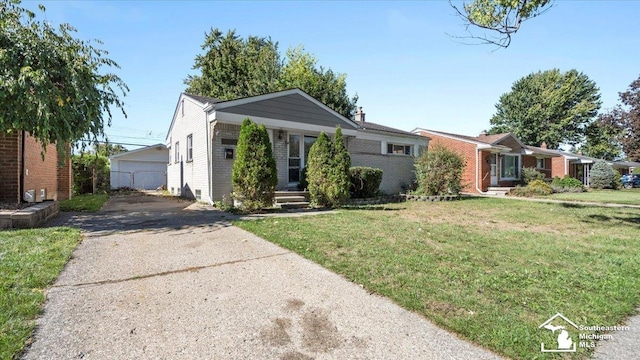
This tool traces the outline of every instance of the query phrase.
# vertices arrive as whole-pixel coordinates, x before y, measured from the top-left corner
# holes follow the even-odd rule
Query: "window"
[[[197,189],[195,191],[195,197],[197,201],[200,201],[201,199],[201,190]]]
[[[536,168],[541,169],[545,169],[545,159],[543,158],[539,158],[537,159],[536,160]]]
[[[171,146],[168,147],[169,156],[169,160],[168,165],[171,165]]]
[[[176,142],[175,145],[175,157],[174,162],[177,163],[180,161],[179,144],[179,142]]]
[[[519,156],[515,155],[504,155],[502,159],[501,166],[501,177],[506,180],[510,179],[514,180],[519,178]]]
[[[186,153],[187,158],[187,162],[191,162],[193,159],[193,151],[192,147],[193,143],[192,134],[191,134],[187,136]]]
[[[387,153],[390,154],[407,155],[411,155],[411,146],[409,145],[405,145],[387,144]]]

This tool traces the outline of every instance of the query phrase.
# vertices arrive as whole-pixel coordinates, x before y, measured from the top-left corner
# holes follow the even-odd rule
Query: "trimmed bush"
[[[536,170],[535,168],[531,167],[524,167],[522,168],[521,177],[521,184],[527,186],[531,181],[536,180],[544,180],[546,175]]]
[[[383,170],[375,168],[358,166],[350,168],[351,188],[351,198],[368,198],[376,196],[378,192],[382,180]]]
[[[349,191],[351,183],[349,170],[350,166],[350,156],[344,144],[342,133],[340,128],[336,128],[333,143],[326,134],[321,133],[318,138],[312,146],[309,152],[306,175],[311,203],[314,205],[335,207],[344,203],[349,197]]]
[[[462,174],[465,164],[463,158],[456,152],[448,149],[440,144],[437,144],[427,151],[422,153],[415,163],[417,182],[418,187],[416,191],[417,194],[432,196],[439,195],[459,194],[462,187]]]
[[[521,187],[517,187],[509,192],[509,195],[523,197],[528,197],[544,195],[549,195],[553,193],[552,187],[550,185],[539,179],[537,179],[530,182],[527,186]]]
[[[616,173],[612,167],[603,160],[597,160],[592,167],[590,172],[589,179],[589,187],[596,189],[617,189],[616,183],[619,177]]]
[[[562,178],[558,177],[554,177],[551,183],[551,187],[555,193],[572,192],[584,192],[585,190],[583,183],[579,180],[571,177],[568,175],[566,175]]]
[[[277,177],[276,163],[272,153],[271,146],[267,131],[264,125],[258,125],[247,118],[242,124],[236,152],[237,156],[233,164],[232,174],[233,192],[234,199],[240,202],[243,209],[250,211],[255,211],[272,206]]]

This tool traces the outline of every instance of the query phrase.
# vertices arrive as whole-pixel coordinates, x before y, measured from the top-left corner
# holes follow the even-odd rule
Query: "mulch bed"
[[[30,206],[34,205],[34,203],[10,203],[0,202],[0,210],[18,210],[26,208]]]

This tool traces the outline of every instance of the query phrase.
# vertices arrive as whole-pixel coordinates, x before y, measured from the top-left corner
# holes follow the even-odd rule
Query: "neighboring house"
[[[592,166],[599,159],[579,154],[558,150],[554,150],[546,149],[543,143],[543,147],[538,147],[526,146],[532,151],[546,151],[556,155],[552,161],[552,176],[564,177],[566,174],[581,181],[585,186],[589,186],[589,178]],[[622,175],[627,174],[635,168],[640,166],[640,163],[630,162],[605,161]]]
[[[58,154],[55,145],[51,144],[47,146],[43,157],[43,147],[25,131],[16,131],[9,134],[0,132],[0,202],[18,203],[22,201],[39,202],[46,200],[66,200],[72,196],[72,172],[70,156],[70,148],[67,148],[67,154]]]
[[[513,187],[521,182],[521,167],[534,167],[548,177],[553,176],[552,169],[552,159],[560,156],[546,149],[527,147],[511,133],[488,135],[483,133],[475,137],[418,128],[412,132],[424,136],[428,136],[431,140],[429,144],[430,148],[438,144],[455,151],[461,155],[466,164],[463,174],[462,184],[464,192],[475,193],[483,193],[494,190],[494,188]]]
[[[371,166],[384,170],[381,191],[388,193],[397,193],[414,182],[414,159],[428,144],[428,139],[405,131],[366,122],[360,108],[357,115],[358,121],[347,119],[300,89],[283,91],[228,101],[222,101],[213,98],[184,94],[180,95],[166,139],[170,154],[167,170],[167,188],[172,194],[185,196],[210,203],[229,198],[232,191],[231,173],[242,121],[247,118],[266,127],[272,144],[277,167],[278,179],[277,190],[295,189],[300,181],[301,172],[306,163],[310,148],[321,131],[332,136],[337,126],[341,127],[347,148],[351,155],[352,166]]]
[[[167,174],[167,165],[169,158],[169,151],[164,144],[157,144],[110,156],[110,185],[112,189],[122,188],[143,189],[155,189],[166,186]]]

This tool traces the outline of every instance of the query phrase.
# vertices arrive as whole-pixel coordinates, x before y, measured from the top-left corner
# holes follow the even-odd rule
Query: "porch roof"
[[[559,153],[559,151],[548,149],[537,147],[525,145],[524,148],[524,153],[525,155],[529,155],[545,157],[559,157],[563,155]]]

